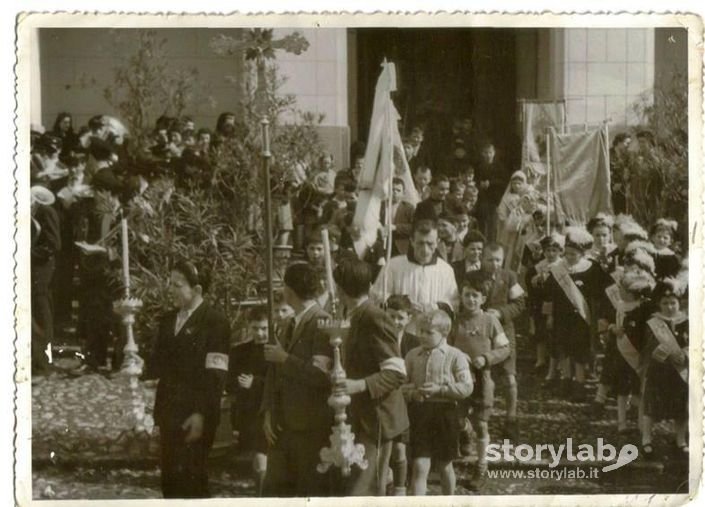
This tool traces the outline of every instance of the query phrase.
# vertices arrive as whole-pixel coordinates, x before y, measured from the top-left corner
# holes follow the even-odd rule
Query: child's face
[[[396,203],[400,202],[402,199],[404,192],[404,187],[401,185],[396,184],[398,185],[393,185],[392,190],[392,201]]]
[[[571,247],[566,247],[564,256],[566,261],[571,265],[575,264],[583,257],[583,253],[581,250]]]
[[[321,162],[321,169],[324,170],[329,170],[333,168],[333,159],[331,155],[326,155],[322,157]]]
[[[485,251],[483,255],[482,264],[483,269],[487,272],[492,273],[496,273],[501,269],[504,259],[504,254],[502,250],[493,251]]]
[[[539,237],[543,236],[545,234],[546,222],[544,217],[538,216],[537,216],[532,217],[532,218],[534,226],[537,231],[539,235]]]
[[[433,196],[435,200],[441,201],[445,200],[445,199],[449,193],[450,189],[450,185],[448,181],[440,181],[433,186]]]
[[[454,188],[453,195],[455,199],[460,200],[463,198],[466,188],[467,187],[463,184],[457,183]]]
[[[662,298],[659,303],[660,310],[662,314],[668,317],[674,317],[678,312],[680,307],[680,303],[677,297],[673,295],[669,295]]]
[[[665,230],[659,229],[652,236],[652,241],[655,247],[658,249],[666,248],[670,246],[672,242],[671,234]]]
[[[467,286],[462,289],[461,300],[462,304],[465,309],[470,312],[476,312],[480,310],[485,303],[487,298],[482,292],[468,286]]]
[[[446,220],[438,220],[438,234],[439,238],[447,241],[452,240],[456,233],[456,229],[454,224]]]
[[[346,199],[348,195],[346,191],[345,186],[344,184],[340,184],[335,187],[335,193],[336,199],[340,200],[341,201],[346,200]]]
[[[561,251],[558,247],[554,246],[548,246],[548,247],[544,249],[544,255],[547,261],[550,262],[554,262],[560,257]]]
[[[412,155],[414,150],[414,146],[410,143],[404,143],[403,147],[406,158],[409,159]]]
[[[490,145],[483,148],[481,155],[484,162],[488,164],[493,162],[495,155],[495,147]]]
[[[198,143],[202,145],[206,145],[210,144],[211,138],[210,134],[208,133],[200,133],[198,137]]]
[[[276,320],[280,322],[294,315],[294,309],[286,303],[282,302],[275,305],[274,310],[274,316]]]
[[[464,253],[466,260],[472,263],[480,262],[482,256],[483,246],[484,246],[482,242],[470,242],[465,248]]]
[[[254,342],[259,344],[268,342],[268,324],[267,320],[257,320],[255,321],[250,321],[249,326],[249,331],[250,337]]]
[[[431,171],[418,171],[415,175],[415,182],[420,188],[424,188],[430,184],[431,178]]]
[[[307,246],[306,252],[308,259],[311,263],[316,264],[323,264],[323,257],[324,249],[322,243],[312,243]]]
[[[408,312],[403,310],[387,309],[386,312],[391,318],[397,331],[400,332],[404,330],[410,320],[410,316]]]
[[[439,345],[444,338],[444,337],[438,330],[433,327],[431,322],[425,322],[420,325],[419,330],[419,339],[421,346],[427,349],[433,348]]]
[[[478,195],[480,194],[476,191],[465,192],[467,193],[464,196],[465,207],[469,210],[473,210],[472,209],[476,204],[478,200]]]
[[[457,219],[457,226],[458,230],[466,230],[469,226],[470,221],[468,216],[466,215],[459,215]]]
[[[523,192],[526,186],[525,182],[520,179],[516,178],[511,180],[510,185],[511,183],[511,189],[512,193],[519,194]]]
[[[610,241],[610,229],[605,226],[598,226],[593,229],[592,235],[594,239],[594,243],[596,248],[601,249],[609,245]]]

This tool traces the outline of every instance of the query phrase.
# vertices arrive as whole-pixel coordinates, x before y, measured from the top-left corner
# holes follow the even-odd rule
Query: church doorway
[[[351,99],[356,105],[350,109],[355,139],[366,141],[368,132],[376,82],[384,57],[396,64],[398,85],[394,100],[402,119],[400,127],[403,136],[408,135],[414,126],[421,125],[426,129],[424,143],[430,163],[441,169],[454,147],[453,125],[468,119],[472,121],[471,142],[478,146],[485,138],[495,142],[508,167],[515,167],[520,154],[516,123],[516,57],[515,32],[510,29],[436,28],[405,29],[391,28],[351,28],[350,43],[355,46],[351,50]]]

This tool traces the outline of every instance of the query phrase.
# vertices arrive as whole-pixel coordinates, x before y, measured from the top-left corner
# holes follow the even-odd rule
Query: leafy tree
[[[148,189],[125,205],[129,214],[132,286],[134,294],[143,300],[144,307],[137,317],[137,336],[140,341],[149,339],[158,318],[168,307],[168,279],[170,267],[179,259],[186,258],[211,274],[210,296],[224,308],[235,325],[240,319],[239,302],[258,297],[257,288],[264,277],[263,229],[260,218],[263,198],[260,113],[262,84],[257,87],[257,67],[251,62],[245,62],[246,77],[238,112],[236,136],[221,139],[212,152],[210,173],[198,184],[178,185],[173,178],[165,176],[151,182]],[[156,116],[163,114],[177,115],[190,107],[198,96],[192,80],[193,74],[175,72],[161,51],[163,41],[158,44],[149,33],[140,36],[136,51],[115,73],[119,77],[106,94],[116,105],[135,134],[136,150],[140,152]],[[275,198],[286,199],[286,181],[294,163],[308,166],[319,157],[322,147],[316,128],[323,116],[298,111],[294,97],[279,92],[285,79],[279,76],[275,60],[271,58],[266,61],[265,106],[269,118],[272,159],[272,186]]]
[[[626,173],[629,182],[627,198],[630,213],[641,223],[649,227],[659,217],[671,217],[678,221],[683,231],[687,230],[688,214],[688,95],[686,76],[680,73],[674,73],[671,81],[653,89],[653,98],[645,96],[634,104],[634,111],[641,120],[641,124],[635,128],[633,134],[647,131],[653,135],[653,142],[649,142],[648,137],[636,151],[631,151],[626,161]]]

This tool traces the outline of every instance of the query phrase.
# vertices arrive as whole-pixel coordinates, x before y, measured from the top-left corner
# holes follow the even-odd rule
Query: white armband
[[[219,370],[228,371],[229,361],[229,355],[222,353],[210,352],[206,354],[205,369],[215,369]]]

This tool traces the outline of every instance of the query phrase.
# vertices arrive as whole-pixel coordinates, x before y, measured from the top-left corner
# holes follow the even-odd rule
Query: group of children
[[[686,266],[671,248],[676,231],[673,221],[659,220],[649,234],[630,217],[599,215],[588,222],[587,228],[571,226],[547,234],[534,243],[528,241],[520,274],[504,268],[504,249],[500,244],[488,243],[478,230],[470,230],[463,239],[463,258],[453,264],[459,292],[459,306],[417,313],[408,295],[391,295],[383,306],[397,329],[400,354],[406,364],[407,382],[402,388],[410,419],[410,430],[395,439],[389,463],[394,494],[425,494],[429,471],[433,461],[440,473],[442,494],[452,494],[455,489],[454,459],[472,454],[473,432],[478,464],[468,486],[479,492],[487,482],[486,450],[490,440],[489,422],[495,397],[495,381],[507,384],[505,438],[518,440],[515,320],[528,308],[529,334],[536,346],[536,371],[545,375],[542,386],[550,393],[578,402],[588,402],[585,386],[590,376],[600,376],[592,408],[600,415],[608,395],[616,396],[619,433],[628,433],[628,405],[638,407],[643,456],[653,455],[652,423],[665,418],[675,419],[676,447],[679,453],[687,453],[687,408],[688,320],[685,313],[687,280]],[[257,408],[266,366],[262,354],[255,351],[266,343],[266,313],[255,309],[249,316],[249,339],[235,347],[231,355],[230,392],[235,395],[233,426],[239,433],[241,447],[255,451],[254,467],[260,484],[266,469],[266,449]],[[293,311],[279,298],[274,309],[277,320],[288,318]]]
[[[641,434],[642,456],[653,456],[652,422],[664,419],[675,419],[675,447],[680,454],[688,453],[686,429],[688,400],[687,367],[688,360],[687,266],[671,248],[677,231],[676,222],[664,219],[657,220],[649,234],[629,216],[621,215],[615,218],[600,213],[587,223],[587,228],[567,227],[559,234],[554,232],[540,240],[544,258],[527,267],[525,280],[528,291],[532,333],[536,346],[536,369],[547,372],[542,386],[574,401],[586,401],[585,385],[589,375],[598,376],[597,392],[592,404],[596,416],[602,415],[607,397],[611,394],[617,399],[617,426],[620,434],[629,434],[628,412],[631,405],[638,414],[637,427]]]

